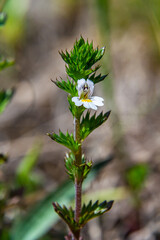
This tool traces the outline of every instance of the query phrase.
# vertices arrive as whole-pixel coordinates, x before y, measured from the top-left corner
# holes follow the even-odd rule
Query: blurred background
[[[53,211],[52,202],[56,201],[68,205],[73,204],[74,191],[73,184],[69,181],[64,166],[64,155],[67,149],[54,142],[46,136],[47,132],[58,132],[59,128],[63,131],[73,131],[73,122],[72,117],[68,109],[67,96],[49,80],[61,77],[66,80],[65,65],[58,52],[66,49],[71,50],[76,39],[80,39],[81,34],[90,43],[93,39],[94,47],[106,47],[106,52],[100,63],[102,74],[109,73],[108,77],[95,88],[95,95],[105,98],[105,104],[101,110],[105,111],[112,110],[109,120],[102,126],[88,137],[84,144],[84,152],[93,162],[95,167],[84,187],[84,202],[88,202],[90,199],[104,201],[115,200],[112,209],[101,217],[91,221],[87,224],[83,232],[84,239],[93,240],[160,240],[160,193],[159,189],[160,177],[160,47],[160,0],[111,0],[67,0],[22,0],[0,0],[0,11],[7,13],[7,20],[4,26],[0,26],[0,56],[16,60],[14,65],[0,72],[1,89],[9,89],[14,88],[15,92],[8,106],[0,117],[0,153],[8,156],[8,160],[0,166],[0,240],[58,240],[63,239],[68,230],[65,225]]]

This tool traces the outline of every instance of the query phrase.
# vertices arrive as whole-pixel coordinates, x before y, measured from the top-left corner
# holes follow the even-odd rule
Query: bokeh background
[[[46,136],[46,132],[73,130],[73,121],[68,109],[67,96],[49,80],[61,77],[66,80],[65,65],[58,52],[66,49],[71,50],[75,41],[82,36],[89,42],[93,41],[95,47],[106,47],[106,52],[101,62],[101,74],[109,73],[108,77],[96,87],[95,93],[105,99],[105,105],[101,110],[107,111],[112,110],[109,120],[89,137],[84,144],[84,151],[95,165],[105,161],[107,163],[98,171],[93,172],[84,190],[84,201],[95,200],[116,200],[111,210],[103,216],[88,223],[83,232],[84,239],[93,240],[160,240],[160,90],[160,0],[85,0],[6,0],[0,0],[0,10],[6,12],[8,17],[6,24],[0,27],[0,54],[15,59],[15,65],[0,72],[1,89],[15,88],[15,93],[10,103],[0,118],[0,152],[8,155],[8,161],[0,167],[0,240],[57,240],[64,239],[67,229],[64,223],[59,220],[52,208],[52,201],[58,201],[68,205],[73,203],[73,188],[72,183],[68,181],[64,166],[64,156],[66,149],[52,141]]]

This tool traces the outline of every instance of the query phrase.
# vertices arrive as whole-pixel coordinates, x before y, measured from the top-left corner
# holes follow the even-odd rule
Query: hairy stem
[[[82,191],[82,180],[77,176],[75,176],[75,221],[78,222],[79,220],[80,215],[81,211],[81,207]],[[74,139],[80,143],[81,143],[80,132],[80,118],[76,118],[75,116],[74,123]],[[76,165],[80,166],[82,157],[82,152],[81,145],[80,145],[78,150],[75,156],[76,160]],[[80,230],[77,234],[77,236],[74,236],[75,240],[79,240],[80,234]]]

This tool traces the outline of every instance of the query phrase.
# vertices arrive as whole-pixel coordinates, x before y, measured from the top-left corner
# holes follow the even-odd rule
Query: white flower
[[[82,105],[86,108],[90,108],[96,110],[97,110],[97,106],[102,106],[105,104],[103,103],[104,99],[103,98],[95,96],[92,96],[94,89],[94,84],[91,80],[87,79],[88,80],[83,79],[79,79],[77,83],[78,83],[77,88],[79,97],[73,97],[72,100],[75,104],[76,106],[80,106]]]

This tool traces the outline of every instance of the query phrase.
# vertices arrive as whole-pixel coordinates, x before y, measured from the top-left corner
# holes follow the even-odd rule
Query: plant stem
[[[82,181],[83,180],[79,179],[79,176],[75,176],[75,221],[78,222],[79,220],[80,215],[81,211],[81,207],[82,191]],[[75,116],[74,121],[74,139],[80,143],[81,143],[80,132],[80,118],[76,118]],[[75,156],[76,161],[76,165],[79,166],[81,163],[82,156],[82,152],[81,145],[80,145],[78,150]],[[73,236],[75,237],[75,240],[79,240],[80,233],[80,229],[79,232],[78,231],[77,236]]]

